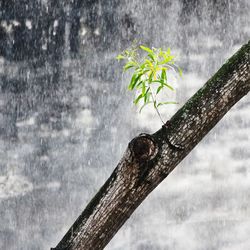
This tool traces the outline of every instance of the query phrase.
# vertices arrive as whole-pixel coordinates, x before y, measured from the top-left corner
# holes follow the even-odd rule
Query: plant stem
[[[154,107],[160,119],[164,126],[164,124],[165,124],[158,109],[156,105],[156,96],[155,96],[153,91],[149,83],[149,86],[152,98],[154,105]]]

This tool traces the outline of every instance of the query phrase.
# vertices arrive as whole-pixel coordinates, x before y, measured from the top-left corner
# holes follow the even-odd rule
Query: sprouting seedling
[[[134,100],[134,104],[137,105],[142,101],[142,105],[139,112],[147,105],[152,103],[157,113],[163,124],[164,122],[159,111],[158,107],[162,105],[171,104],[177,104],[175,101],[158,102],[157,95],[161,92],[166,89],[174,91],[174,88],[168,82],[167,71],[172,70],[179,73],[181,77],[182,73],[181,69],[176,65],[174,61],[174,57],[171,53],[170,47],[166,51],[161,48],[150,48],[142,45],[138,46],[134,43],[131,47],[125,50],[115,58],[118,60],[127,60],[123,68],[124,72],[130,69],[134,69],[134,71],[129,84],[128,89],[132,91],[137,90],[138,94]],[[146,52],[146,56],[140,57],[138,52]],[[157,87],[155,92],[153,86],[153,85]]]

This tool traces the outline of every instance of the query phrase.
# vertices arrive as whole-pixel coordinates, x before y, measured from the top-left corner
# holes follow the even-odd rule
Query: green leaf
[[[167,77],[165,68],[163,68],[161,74],[161,78],[164,82],[165,79],[167,82]]]
[[[153,51],[149,48],[145,46],[141,45],[140,47],[141,49],[150,53],[153,53]]]
[[[131,68],[134,67],[136,67],[136,63],[131,61],[130,61],[126,63],[123,69],[125,70],[123,71],[126,71]]]
[[[145,76],[146,75],[148,75],[146,73],[150,71],[149,69],[145,69],[140,72],[140,73]]]
[[[161,102],[157,104],[157,108],[158,107],[162,105],[169,104],[179,104],[176,102]]]
[[[181,68],[179,67],[178,66],[178,71],[180,76],[182,77],[183,73]]]
[[[174,88],[168,84],[164,83],[163,85],[167,87],[171,90],[174,91]]]
[[[140,69],[142,70],[146,67],[146,63],[145,62],[141,64],[140,65]]]
[[[155,100],[153,103],[154,104],[154,108],[157,108],[157,104]]]
[[[146,66],[150,67],[154,64],[151,63],[153,62],[147,59],[145,59],[146,65],[144,66],[148,67]]]
[[[150,53],[149,52],[148,57],[149,57],[153,60],[151,61],[156,61],[154,55]]]
[[[125,71],[126,71],[131,68],[135,66],[132,65],[125,65],[123,69]]]
[[[174,91],[174,88],[168,84],[161,80],[155,80],[151,82],[154,83],[160,83],[161,85],[162,87],[162,85],[165,86],[171,90]]]
[[[163,84],[164,86],[164,80],[163,82],[160,78],[160,80],[155,80],[151,82],[154,83],[160,83],[162,87]]]
[[[144,96],[146,92],[146,89],[145,82],[142,82],[142,95]]]
[[[158,87],[156,93],[157,94],[160,92],[163,87],[162,85]]]
[[[153,75],[153,73],[150,69],[149,73],[150,72],[148,79],[149,84],[150,84],[155,81],[152,81]]]
[[[128,87],[129,90],[133,90],[137,85],[137,84],[140,79],[140,78],[143,74],[144,73],[140,73],[137,75],[138,74],[133,74],[132,79],[131,77],[131,81]],[[139,84],[143,82],[144,81],[140,81]]]
[[[139,100],[144,97],[143,96],[141,93],[134,101],[135,104],[138,104]]]
[[[150,90],[149,92],[150,88],[148,87],[144,95],[144,103],[147,103],[149,101],[151,94]]]
[[[129,90],[133,90],[134,87],[136,83],[135,82],[137,76],[138,75],[134,74],[131,79],[130,83],[128,87]]]
[[[122,54],[119,54],[116,58],[118,61],[122,59],[126,59],[125,58]]]
[[[143,81],[138,82],[135,86],[135,88],[139,90],[140,88],[141,90]]]

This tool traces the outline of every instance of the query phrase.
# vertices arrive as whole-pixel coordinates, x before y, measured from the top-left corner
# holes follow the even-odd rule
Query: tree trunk
[[[154,188],[165,179],[168,175],[177,165],[201,140],[217,123],[227,112],[233,105],[249,92],[250,88],[250,41],[245,45],[221,67],[215,75],[192,97],[187,102],[162,128],[152,135],[146,134],[141,134],[130,142],[126,151],[123,157],[109,178],[97,194],[91,201],[60,242],[55,249],[98,250],[104,248],[119,229]]]

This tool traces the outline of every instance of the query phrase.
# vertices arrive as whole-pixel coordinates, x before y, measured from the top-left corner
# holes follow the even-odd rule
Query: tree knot
[[[150,134],[141,134],[140,135],[132,140],[129,144],[129,148],[133,155],[133,158],[140,162],[144,162],[152,160],[157,154],[158,152],[158,147],[155,141]]]

